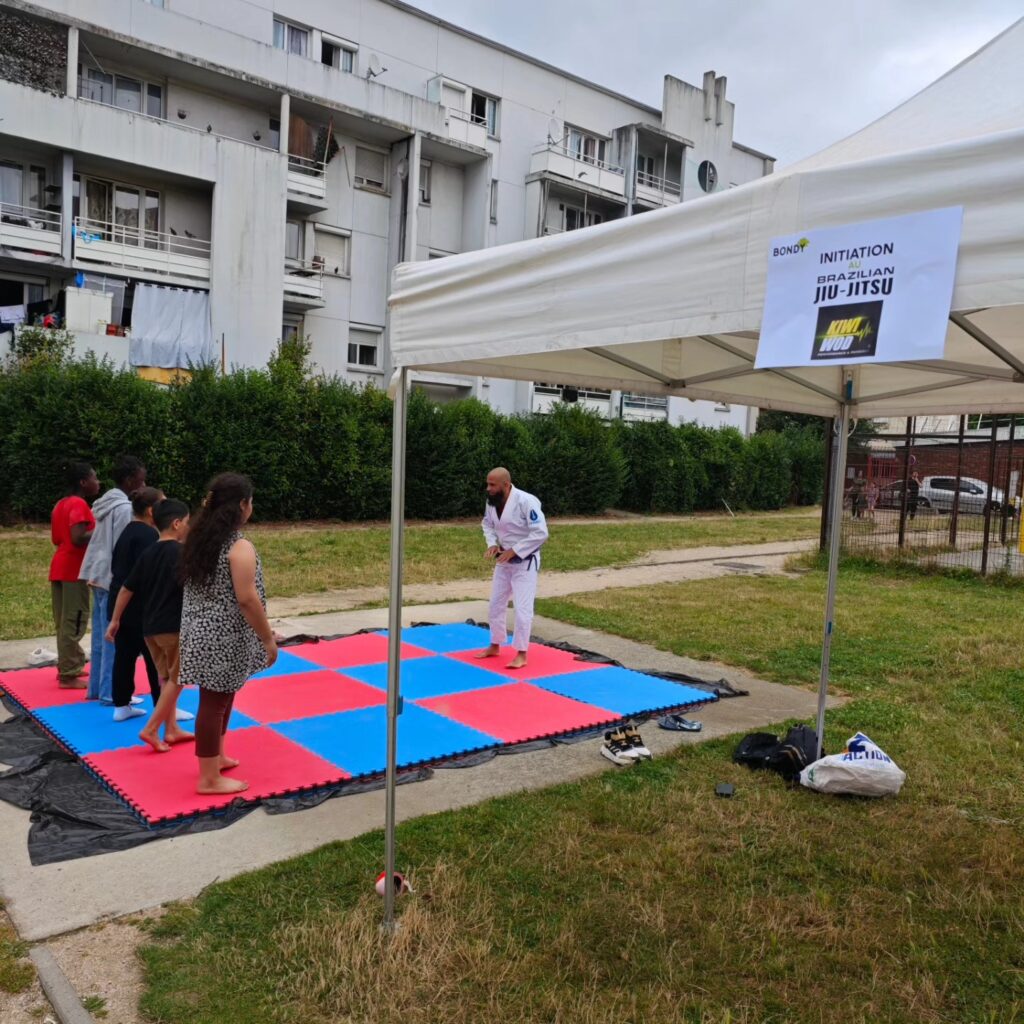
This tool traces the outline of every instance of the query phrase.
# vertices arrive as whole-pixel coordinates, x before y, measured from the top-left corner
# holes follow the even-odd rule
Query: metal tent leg
[[[826,700],[828,691],[831,645],[833,630],[836,587],[840,552],[843,500],[850,416],[849,404],[844,402],[838,419],[830,485],[830,525],[828,575],[817,713],[817,758],[822,756]]]
[[[386,765],[385,848],[384,931],[395,931],[394,910],[395,891],[393,881],[395,870],[396,775],[397,769],[397,718],[400,712],[400,664],[404,546],[405,459],[406,454],[407,370],[401,367],[394,399],[393,425],[389,614],[388,649]]]

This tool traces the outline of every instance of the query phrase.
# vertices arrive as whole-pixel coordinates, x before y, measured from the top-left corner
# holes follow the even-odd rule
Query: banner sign
[[[963,207],[954,207],[824,229],[773,239],[770,245],[764,310],[755,367],[790,367],[938,359],[943,356],[955,274]]]

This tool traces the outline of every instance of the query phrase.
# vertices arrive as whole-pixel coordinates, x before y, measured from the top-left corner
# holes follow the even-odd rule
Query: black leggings
[[[227,730],[235,696],[234,692],[226,693],[210,690],[200,686],[199,691],[199,705],[195,723],[195,752],[197,757],[204,758],[218,757],[221,751],[221,740]]]
[[[112,686],[113,702],[116,707],[128,706],[135,689],[135,675],[137,659],[140,655],[143,657],[154,706],[159,699],[161,690],[156,668],[145,642],[141,626],[134,626],[123,622],[115,638],[115,653],[112,674]]]

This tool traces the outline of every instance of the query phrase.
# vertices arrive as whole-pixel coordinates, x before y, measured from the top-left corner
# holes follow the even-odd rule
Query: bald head
[[[512,483],[509,471],[501,466],[493,469],[487,474],[486,483],[487,499],[490,504],[499,507],[503,506],[512,488]]]

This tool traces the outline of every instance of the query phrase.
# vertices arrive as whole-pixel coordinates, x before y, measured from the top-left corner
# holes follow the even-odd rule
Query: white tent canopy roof
[[[860,132],[782,172],[703,199],[583,230],[396,268],[391,299],[391,353],[396,366],[725,401],[830,416],[838,413],[845,369],[837,366],[753,371],[752,366],[761,320],[769,244],[774,236],[958,205],[965,210],[945,357],[939,361],[851,367],[855,417],[945,412],[1009,412],[1024,409],[1024,19],[928,88]]]

